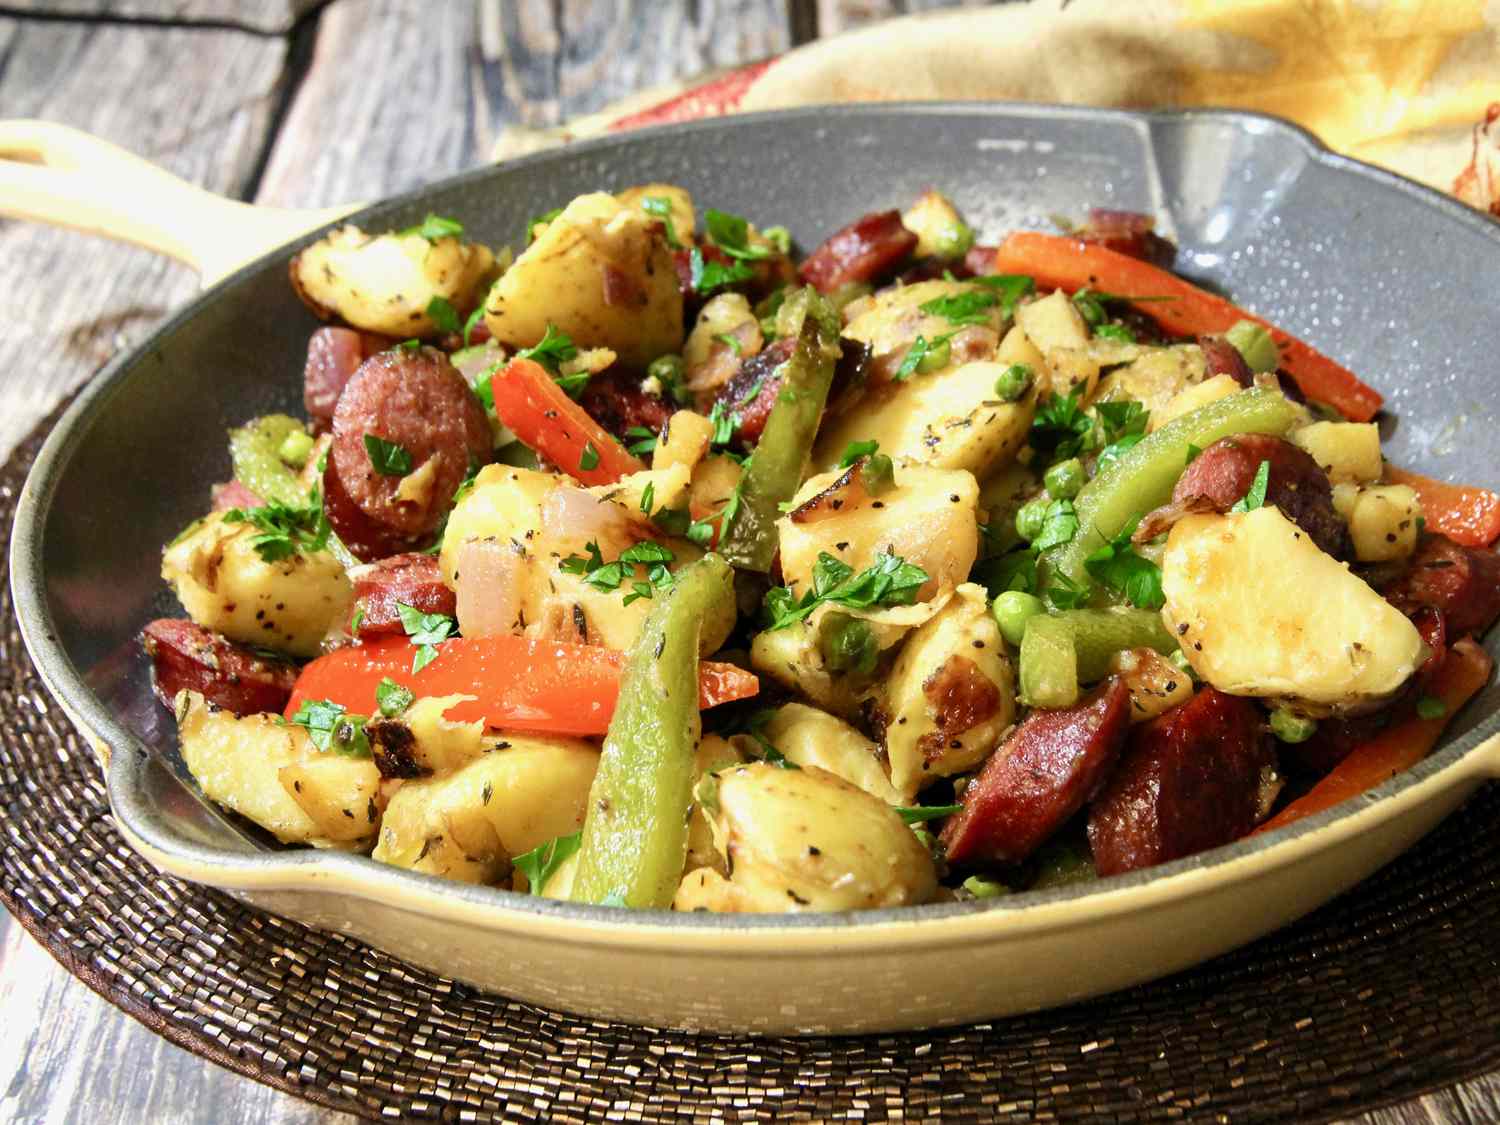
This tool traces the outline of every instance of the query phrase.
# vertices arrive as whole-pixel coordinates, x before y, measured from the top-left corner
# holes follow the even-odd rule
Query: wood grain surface
[[[895,14],[952,5],[946,0],[375,0],[15,0],[0,4],[0,116],[45,118],[83,128],[148,157],[197,184],[238,198],[286,206],[319,206],[386,196],[483,161],[502,127],[551,125],[676,78],[771,55],[814,34],[826,35]],[[0,1120],[33,1122],[330,1123],[350,1120],[219,1069],[165,1042],[118,1012],[67,974],[11,920],[0,912]],[[7,452],[41,415],[122,349],[139,340],[197,289],[196,279],[183,268],[140,251],[71,233],[0,221],[0,265],[10,313],[0,341],[0,452]],[[1488,1077],[1361,1117],[1387,1125],[1500,1121],[1500,1078]]]

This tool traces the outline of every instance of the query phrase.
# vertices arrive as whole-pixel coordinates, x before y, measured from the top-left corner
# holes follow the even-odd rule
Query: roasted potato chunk
[[[346,620],[353,596],[352,586],[342,566],[327,549],[312,551],[295,550],[277,561],[264,560],[254,544],[261,532],[250,522],[228,522],[220,511],[202,519],[165,549],[161,572],[194,622],[231,639],[306,657],[317,655],[323,637]]]
[[[580,347],[608,347],[628,366],[641,368],[659,355],[678,352],[683,341],[682,302],[673,260],[658,222],[638,207],[626,206],[608,194],[596,193],[576,197],[538,236],[491,289],[484,318],[494,339],[510,348],[530,347],[541,340],[550,324],[570,336]]]
[[[881,730],[893,788],[908,802],[931,781],[970,769],[991,753],[1016,715],[1014,672],[982,586],[965,582],[944,609],[910,636],[899,652],[890,674],[878,685],[873,699],[875,722]]]
[[[1229,694],[1285,701],[1313,714],[1359,710],[1379,704],[1403,686],[1427,653],[1415,626],[1345,565],[1319,549],[1305,533],[1272,506],[1243,513],[1187,516],[1172,528],[1162,560],[1163,617],[1199,678]]]
[[[210,707],[199,693],[183,691],[175,699],[181,753],[189,771],[208,798],[258,824],[282,842],[361,850],[369,845],[378,827],[380,775],[372,761],[318,750],[305,728],[267,713],[241,717]]]
[[[439,331],[426,311],[435,297],[448,301],[462,316],[478,304],[482,287],[495,272],[495,258],[489,248],[450,236],[431,241],[419,234],[389,233],[372,237],[353,225],[344,225],[302,251],[290,262],[292,284],[304,302],[325,320],[335,315],[354,327],[399,338],[432,336]]]
[[[777,709],[761,731],[764,737],[791,762],[800,767],[818,767],[890,804],[902,804],[903,796],[892,785],[879,756],[880,748],[847,723],[823,711],[799,703],[790,703]]]
[[[582,740],[506,734],[488,742],[487,751],[460,768],[432,778],[405,782],[389,801],[373,857],[381,862],[467,882],[493,883],[509,872],[511,858],[582,827],[588,794],[598,762],[598,750]]]
[[[749,763],[720,771],[703,801],[713,828],[715,845],[732,874],[727,878],[711,867],[688,872],[674,900],[674,909],[732,912],[841,911],[923,903],[935,896],[937,885],[932,856],[886,802],[815,766],[789,771],[767,763]]]

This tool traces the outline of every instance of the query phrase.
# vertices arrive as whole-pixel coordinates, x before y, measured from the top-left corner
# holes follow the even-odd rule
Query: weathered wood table
[[[208,189],[257,203],[301,208],[383,197],[483,161],[505,124],[549,125],[678,77],[773,54],[811,37],[900,12],[945,5],[942,0],[445,0],[13,0],[0,8],[0,117],[37,117],[70,124],[105,137]],[[295,1122],[347,1120],[198,1060],[134,1023],[68,975],[9,918],[0,912],[0,1118],[8,1121]],[[5,453],[55,404],[124,348],[144,337],[199,287],[190,271],[149,253],[52,229],[0,221],[0,276],[8,308],[0,345],[0,451]],[[1372,1123],[1500,1120],[1500,1073],[1370,1114]]]

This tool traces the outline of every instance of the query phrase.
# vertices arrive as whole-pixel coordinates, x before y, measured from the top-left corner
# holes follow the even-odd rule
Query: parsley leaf
[[[454,306],[442,296],[433,296],[426,307],[426,313],[438,330],[446,334],[455,334],[463,331],[464,327]]]
[[[983,561],[975,570],[974,578],[984,585],[992,598],[1006,591],[1036,592],[1039,580],[1036,554],[1028,549],[1013,552]]]
[[[1052,392],[1039,404],[1032,422],[1029,442],[1039,453],[1054,459],[1066,459],[1076,455],[1084,449],[1094,425],[1093,421],[1080,406],[1082,388],[1076,388],[1064,398]]]
[[[949,357],[948,342],[955,333],[948,333],[929,340],[923,335],[918,335],[904,357],[902,362],[891,377],[891,382],[901,382],[920,371],[926,373],[946,363]]]
[[[909,825],[924,823],[931,820],[946,817],[957,813],[962,809],[962,805],[955,804],[942,806],[892,806],[905,823]]]
[[[721,333],[712,337],[715,341],[723,344],[727,347],[738,357],[742,354],[743,347],[738,337],[731,333]]]
[[[448,237],[461,237],[464,232],[463,224],[453,219],[440,216],[429,212],[421,223],[397,232],[397,237],[405,237],[413,235],[419,235],[430,242],[435,242]]]
[[[629,452],[638,456],[652,452],[657,448],[658,438],[655,432],[645,426],[635,425],[626,430],[625,437],[631,439],[627,447]]]
[[[1095,337],[1123,344],[1133,344],[1137,342],[1134,332],[1126,326],[1121,324],[1108,323],[1097,326],[1094,331]]]
[[[253,509],[229,509],[222,517],[224,523],[249,523],[261,533],[251,542],[263,562],[275,562],[285,559],[300,551],[310,553],[326,548],[331,534],[331,528],[322,507],[319,489],[313,488],[306,507],[296,508],[274,501]]]
[[[732,721],[718,732],[724,737],[744,736],[755,742],[764,761],[786,770],[796,770],[802,768],[785,756],[764,734],[764,728],[776,713],[776,708],[758,708],[743,719]]]
[[[709,207],[704,214],[705,226],[709,239],[727,255],[738,260],[758,260],[772,256],[772,249],[754,245],[749,242],[749,224],[745,218]]]
[[[582,830],[555,838],[513,858],[513,866],[526,875],[531,895],[542,895],[547,883],[565,861],[580,849]]]
[[[1185,465],[1190,464],[1202,453],[1202,448],[1194,444],[1188,443],[1185,460]]]
[[[297,713],[292,716],[291,723],[305,727],[314,746],[325,752],[330,751],[349,757],[366,758],[371,757],[371,748],[364,731],[367,720],[364,716],[349,714],[343,705],[327,700],[303,699]]]
[[[682,249],[682,244],[677,234],[673,218],[671,202],[668,198],[660,196],[649,196],[642,199],[642,210],[663,222],[667,244],[671,249]]]
[[[376,700],[378,709],[384,717],[393,718],[405,711],[414,701],[415,696],[412,691],[388,677],[384,677],[376,687]]]
[[[579,471],[591,471],[599,465],[600,457],[599,452],[591,441],[587,441],[580,455],[579,462]]]
[[[1041,595],[1050,609],[1057,611],[1082,608],[1087,605],[1090,598],[1090,590],[1063,574],[1059,573],[1053,576],[1053,583],[1045,588]]]
[[[875,440],[849,442],[838,464],[838,469],[842,470],[850,467],[861,458],[877,452],[879,443]]]
[[[452,636],[456,630],[456,623],[453,617],[441,614],[424,614],[413,606],[398,602],[397,609],[403,628],[412,644],[420,647],[413,658],[412,673],[416,673],[436,659],[438,655],[436,645]]]
[[[655,590],[671,588],[675,580],[666,565],[676,560],[674,552],[664,545],[651,541],[640,542],[622,552],[616,561],[605,564],[598,543],[591,541],[586,545],[587,556],[570,555],[558,563],[561,572],[580,576],[592,587],[606,593],[616,591],[631,578],[631,592],[624,597],[625,606],[640,598],[651,599]],[[646,581],[634,580],[635,566],[646,566]]]
[[[987,288],[980,288],[930,300],[919,306],[921,312],[942,317],[956,325],[986,324],[990,320],[986,312],[1001,302],[999,294]]]
[[[1145,434],[1150,412],[1140,402],[1133,399],[1114,402],[1101,402],[1095,406],[1104,434],[1105,443],[1115,442],[1126,436]]]
[[[1230,508],[1230,512],[1241,513],[1248,512],[1262,507],[1266,499],[1270,468],[1269,461],[1262,460],[1248,492]]]
[[[1050,501],[1045,511],[1042,530],[1032,542],[1032,548],[1038,552],[1070,542],[1076,534],[1079,527],[1079,521],[1072,501],[1064,499]]]
[[[772,630],[785,628],[808,617],[818,606],[826,602],[857,608],[913,604],[918,590],[930,579],[923,569],[887,552],[879,555],[875,563],[857,574],[845,563],[823,551],[813,567],[812,587],[798,600],[787,587],[774,587],[766,595],[766,604],[770,612]]]
[[[494,286],[494,281],[485,289],[473,311],[469,315],[463,324],[462,333],[464,346],[469,347],[472,343],[471,337],[474,330],[482,319],[488,302],[489,295]]]
[[[639,508],[643,515],[650,517],[654,501],[654,481],[648,481],[645,487],[642,491]]]
[[[1160,609],[1164,604],[1160,567],[1136,553],[1131,538],[1139,520],[1132,520],[1116,536],[1087,556],[1085,564],[1088,573],[1108,589],[1123,596],[1130,604],[1145,609]]]
[[[972,283],[986,286],[998,295],[1002,316],[1007,319],[1012,316],[1016,305],[1024,297],[1029,295],[1035,291],[1035,282],[1033,278],[1023,275],[990,275],[971,279]]]
[[[519,350],[515,355],[515,359],[532,359],[546,368],[556,377],[559,373],[561,364],[577,357],[578,349],[570,337],[548,321],[542,340],[532,347]]]
[[[717,261],[706,261],[700,249],[695,246],[690,250],[690,278],[692,286],[698,293],[706,295],[719,288],[750,279],[755,275],[753,269],[738,260],[727,265]]]
[[[409,474],[413,467],[413,460],[409,451],[399,444],[387,441],[373,434],[367,433],[362,436],[369,460],[376,471],[383,475],[400,477]]]
[[[1124,436],[1107,446],[1100,452],[1096,466],[1096,474],[1102,472],[1111,464],[1120,458],[1143,439],[1145,435],[1141,433],[1132,433]]]

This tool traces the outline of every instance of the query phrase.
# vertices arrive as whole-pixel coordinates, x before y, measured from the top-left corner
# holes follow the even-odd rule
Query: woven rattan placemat
[[[1192,972],[1085,1005],[960,1030],[874,1037],[755,1040],[701,1037],[587,1021],[478,993],[356,943],[249,910],[226,895],[162,876],[126,846],[113,825],[95,757],[42,689],[17,633],[6,570],[0,603],[0,898],[30,932],[88,986],[172,1041],[233,1070],[329,1106],[369,1115],[468,1120],[866,1119],[1021,1120],[1094,1114],[1107,1121],[1213,1116],[1246,1121],[1319,1120],[1399,1100],[1500,1065],[1500,792],[1489,786],[1411,854],[1298,925]],[[17,496],[46,424],[0,470],[0,520],[8,538]]]

